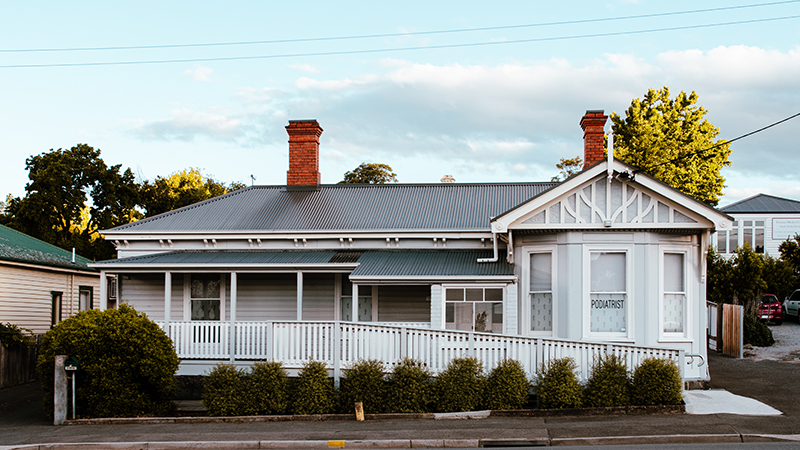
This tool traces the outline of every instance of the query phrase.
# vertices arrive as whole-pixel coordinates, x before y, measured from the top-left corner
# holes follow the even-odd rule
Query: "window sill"
[[[685,337],[679,337],[671,338],[667,337],[663,337],[658,340],[659,343],[693,343],[693,341],[692,340]]]

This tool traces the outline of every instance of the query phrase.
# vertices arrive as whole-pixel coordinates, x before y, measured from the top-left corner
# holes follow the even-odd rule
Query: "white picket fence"
[[[448,330],[433,330],[418,324],[411,326],[378,324],[372,323],[287,321],[273,322],[236,322],[231,346],[230,322],[169,321],[169,333],[180,359],[237,360],[269,360],[280,361],[288,368],[299,368],[310,359],[325,362],[337,378],[342,368],[361,359],[377,359],[384,362],[388,371],[393,364],[406,356],[421,361],[434,373],[442,371],[453,358],[474,355],[489,371],[505,358],[519,361],[531,377],[543,363],[557,358],[571,357],[577,362],[580,377],[585,380],[595,358],[607,354],[613,354],[625,360],[629,368],[634,368],[646,357],[668,358],[676,361],[683,372],[684,355],[681,350],[595,342],[576,341]]]

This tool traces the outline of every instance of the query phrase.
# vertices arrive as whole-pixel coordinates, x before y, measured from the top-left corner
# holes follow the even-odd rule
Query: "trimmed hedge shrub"
[[[419,361],[409,358],[404,358],[397,363],[388,377],[387,390],[387,411],[398,413],[422,413],[430,411],[430,407],[433,403],[431,397],[433,392],[432,387],[432,376],[429,370]]]
[[[485,382],[482,363],[474,357],[465,357],[452,359],[446,369],[439,374],[435,381],[436,403],[436,409],[441,412],[453,412],[472,411],[478,409],[481,403]]]
[[[344,413],[353,413],[355,402],[362,402],[365,414],[381,413],[385,411],[386,385],[383,362],[375,359],[368,359],[355,362],[344,370],[344,375],[340,381],[340,411]]]
[[[81,361],[81,369],[77,374],[77,412],[82,417],[133,417],[171,414],[175,408],[171,400],[175,385],[174,378],[179,362],[171,340],[159,326],[127,304],[122,303],[117,309],[83,311],[63,321],[45,334],[41,344],[37,365],[44,393],[43,401],[47,414],[53,415],[53,392],[54,360],[56,355],[76,356]]]
[[[582,406],[583,389],[575,373],[577,365],[571,357],[551,360],[548,364],[542,364],[537,375],[536,390],[538,403],[541,408],[577,408]]]
[[[248,414],[247,398],[249,394],[246,389],[247,382],[245,372],[230,364],[221,363],[214,367],[207,378],[203,395],[203,404],[208,415],[215,416],[236,416]]]
[[[632,402],[637,405],[673,405],[680,404],[682,400],[682,380],[677,364],[671,360],[651,357],[644,359],[634,372],[632,390]]]
[[[288,375],[281,362],[269,361],[257,362],[253,365],[247,378],[246,387],[246,393],[248,400],[246,410],[247,414],[262,415],[284,414],[288,407]]]
[[[744,327],[743,332],[744,343],[754,345],[752,346],[767,347],[772,345],[776,342],[773,337],[771,329],[765,324],[756,319],[755,315],[749,314],[745,314],[743,318],[743,323]]]
[[[324,363],[317,361],[309,360],[303,367],[299,373],[296,390],[293,396],[292,413],[300,415],[333,413],[335,404],[333,384],[332,379],[328,377],[327,369]]]
[[[626,363],[616,355],[608,355],[596,359],[591,369],[591,373],[584,391],[584,406],[590,407],[628,406],[631,402],[631,382]]]
[[[22,328],[15,324],[7,323],[6,324],[0,323],[0,343],[6,348],[12,349],[22,347],[32,347],[35,345],[35,341],[33,333],[31,329]]]
[[[524,407],[528,400],[528,393],[530,385],[523,367],[519,361],[507,359],[502,361],[491,371],[486,379],[486,385],[484,395],[484,406],[488,409],[520,409]]]

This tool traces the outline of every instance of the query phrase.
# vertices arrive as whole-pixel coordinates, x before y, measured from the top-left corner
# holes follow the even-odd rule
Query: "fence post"
[[[333,355],[334,383],[338,388],[339,384],[341,375],[341,327],[339,321],[334,321],[333,338]]]
[[[271,320],[266,323],[266,358],[269,362],[274,360],[274,324]]]
[[[401,327],[400,344],[400,358],[407,356],[408,344],[407,339],[408,341],[408,331],[406,327]]]
[[[67,356],[65,355],[57,355],[55,358],[54,381],[54,426],[63,425],[66,419],[67,413],[67,381],[66,372],[64,369]]]
[[[474,339],[475,341],[475,336],[473,331],[470,331],[468,335],[469,342],[468,343],[468,355],[471,357],[475,357],[475,345]]]
[[[684,379],[685,381],[685,354],[684,350],[679,350],[678,359],[681,381],[682,381],[681,385],[684,386],[685,384]]]

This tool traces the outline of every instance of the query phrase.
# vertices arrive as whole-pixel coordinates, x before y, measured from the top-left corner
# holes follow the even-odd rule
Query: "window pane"
[[[761,220],[757,220],[759,221],[755,221],[755,225],[761,227],[763,227],[765,223],[765,221]]]
[[[371,296],[372,294],[372,286],[370,285],[359,285],[358,288],[358,292],[359,296]]]
[[[676,254],[666,253],[664,256],[664,288],[665,292],[684,292],[684,254]]]
[[[352,294],[352,283],[348,280],[344,279],[344,275],[343,277],[342,282],[342,295],[345,296],[351,296]]]
[[[450,303],[446,305],[446,329],[450,329],[468,331],[472,331],[473,319],[473,303],[468,303]]]
[[[728,253],[733,253],[738,247],[738,229],[735,228],[729,231],[729,240]]]
[[[755,231],[755,241],[754,248],[757,253],[764,253],[764,228],[756,228]]]
[[[474,331],[479,332],[502,333],[502,304],[489,303],[484,302],[480,303],[475,303],[475,318]]]
[[[466,300],[469,301],[483,301],[483,289],[466,289]]]
[[[530,291],[551,291],[552,275],[552,257],[551,253],[539,253],[530,255]]]
[[[625,253],[599,253],[591,253],[591,292],[626,292],[626,286]]]
[[[720,231],[717,235],[717,251],[720,253],[727,253],[727,233],[722,231]]]
[[[606,294],[592,293],[591,298],[591,332],[607,332],[622,333],[626,332],[627,300],[625,294]]]
[[[487,288],[485,291],[485,301],[503,301],[503,289],[499,289]]]
[[[462,289],[447,289],[446,292],[446,300],[449,301],[463,301],[464,299],[464,290]]]
[[[744,243],[748,243],[750,245],[751,249],[754,249],[754,242],[753,244],[752,238],[753,230],[749,228],[743,230],[743,246],[745,244]]]
[[[743,225],[746,226],[752,226],[752,221],[750,220],[745,220],[744,222],[743,220]]]
[[[191,320],[220,320],[220,300],[192,300],[191,304],[192,312]]]
[[[372,299],[371,294],[368,296],[359,296],[358,311],[358,322],[368,322],[372,321]],[[359,294],[361,290],[359,286]]]
[[[531,312],[530,329],[532,331],[552,331],[552,293],[532,293],[530,296],[530,308]]]
[[[217,274],[193,274],[191,277],[191,298],[220,298],[220,276]]]
[[[685,294],[665,294],[664,303],[664,332],[670,332],[683,333],[683,317]]]

